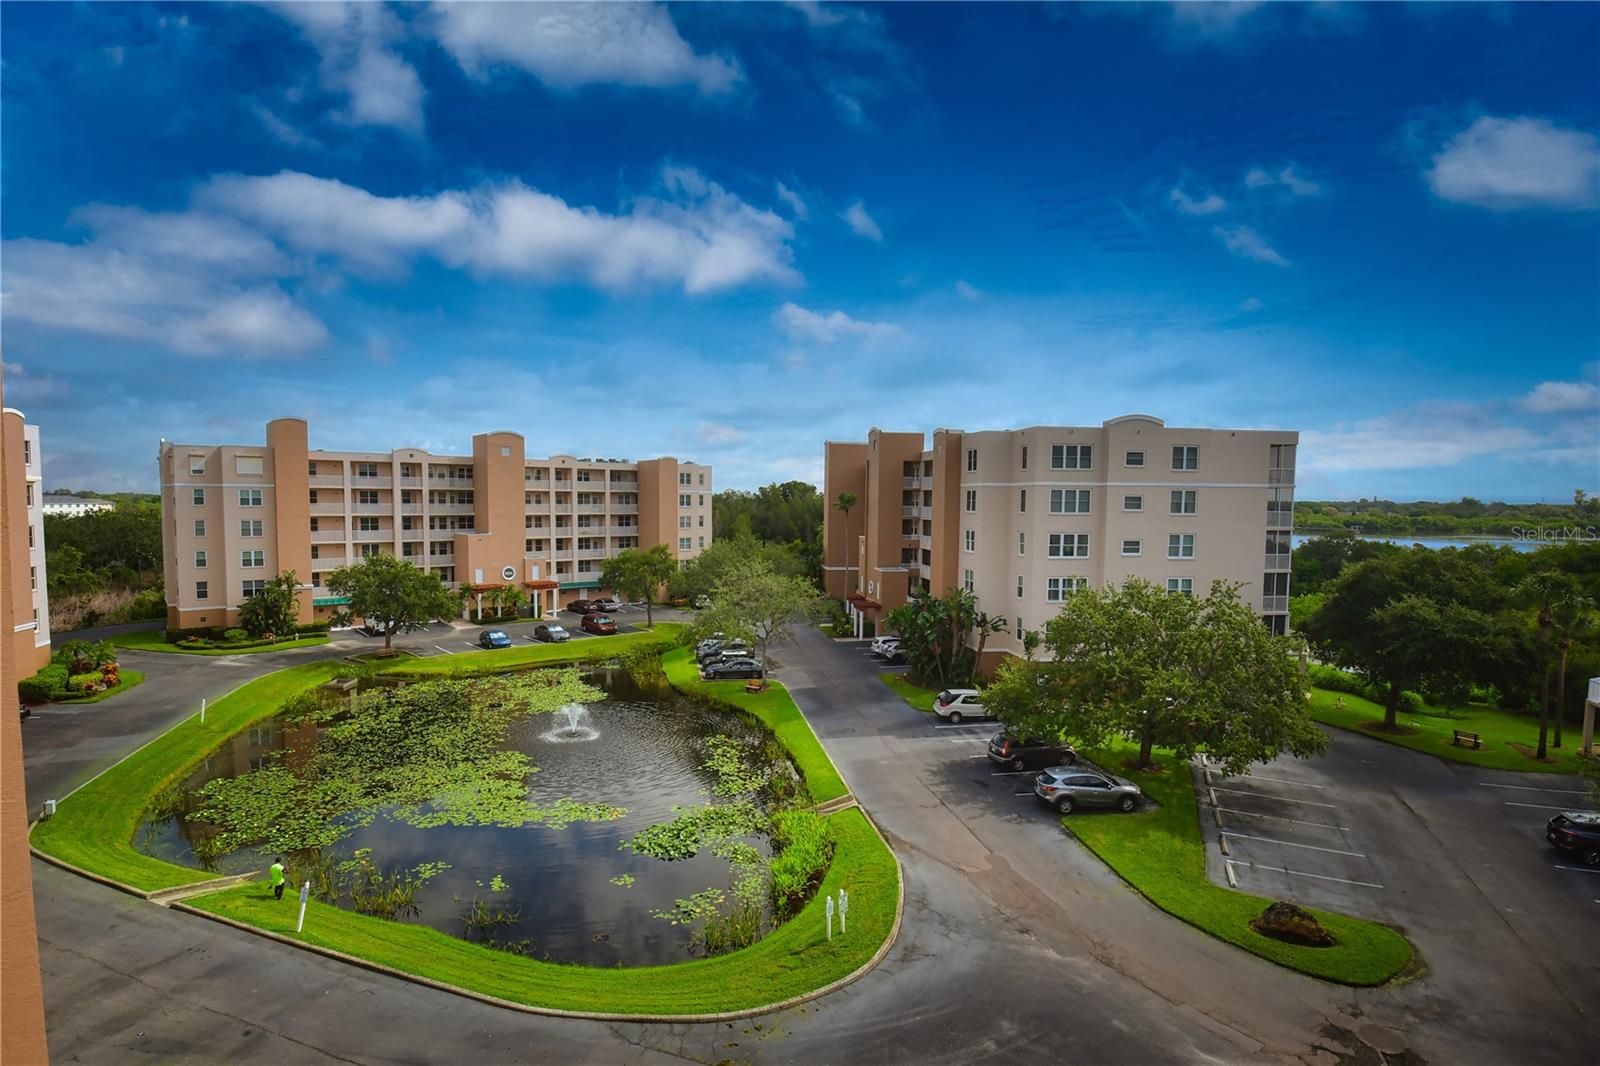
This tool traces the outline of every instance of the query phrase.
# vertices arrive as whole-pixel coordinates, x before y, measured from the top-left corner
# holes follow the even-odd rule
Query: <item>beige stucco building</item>
[[[918,587],[939,594],[960,586],[975,593],[983,610],[1007,617],[1009,632],[987,643],[996,655],[1022,654],[1021,633],[1041,629],[1073,588],[1139,577],[1176,591],[1204,594],[1215,580],[1234,582],[1274,632],[1286,631],[1295,459],[1297,432],[1167,427],[1158,417],[1134,414],[1110,420],[1097,427],[1036,427],[997,431],[935,430],[928,448],[922,434],[871,430],[865,442],[825,443],[824,577],[828,594],[848,600],[853,616],[876,623]],[[841,493],[852,493],[859,501],[846,515],[832,506]]]
[[[37,427],[26,425],[22,413],[4,407],[0,394],[0,569],[0,615],[6,622],[5,640],[0,640],[0,1063],[42,1063],[48,1060],[27,835],[29,814],[24,784],[22,743],[16,682],[47,664],[50,652],[40,504],[41,462]]]
[[[501,430],[473,436],[471,454],[445,455],[408,447],[375,453],[309,450],[307,422],[287,417],[267,423],[265,445],[194,445],[162,441],[159,453],[168,626],[175,629],[236,623],[239,604],[280,571],[293,570],[302,583],[301,621],[325,618],[341,605],[323,584],[335,569],[380,552],[407,558],[456,587],[514,584],[528,593],[539,613],[546,614],[577,598],[611,593],[598,583],[604,560],[624,550],[665,543],[682,564],[712,542],[711,467],[666,457],[639,461],[564,456],[528,458],[521,434]]]

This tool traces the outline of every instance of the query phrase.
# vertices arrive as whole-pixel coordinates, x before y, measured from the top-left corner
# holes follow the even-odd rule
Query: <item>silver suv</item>
[[[1075,766],[1056,766],[1044,770],[1036,779],[1034,792],[1042,799],[1052,804],[1062,814],[1069,814],[1079,807],[1115,808],[1123,812],[1132,812],[1140,804],[1141,788],[1130,781],[1097,771]]]

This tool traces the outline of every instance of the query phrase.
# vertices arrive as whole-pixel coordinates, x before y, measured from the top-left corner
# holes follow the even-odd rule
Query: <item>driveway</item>
[[[1572,1032],[1545,1029],[1540,1012],[1496,1007],[1493,1000],[1523,976],[1516,968],[1496,973],[1478,957],[1447,990],[1433,977],[1392,990],[1352,991],[1290,974],[1211,939],[1153,909],[1064,834],[1050,812],[980,758],[990,725],[940,729],[880,684],[877,664],[809,629],[780,651],[781,674],[865,809],[879,822],[905,867],[907,908],[901,936],[881,966],[854,985],[804,1007],[745,1022],[692,1025],[605,1025],[542,1018],[495,1009],[370,973],[140,902],[34,862],[51,1050],[56,1060],[121,1061],[136,1055],[172,1061],[568,1062],[1010,1062],[1060,1058],[1064,1040],[1098,1063],[1243,1062],[1379,1063],[1383,1052],[1414,1055],[1407,1062],[1572,1062],[1582,1057]],[[44,781],[66,782],[58,766],[88,767],[115,757],[99,720],[60,721],[50,758],[27,751],[30,798]],[[207,686],[219,692],[297,652],[231,667],[218,660],[160,656],[142,690],[155,705],[177,674],[195,670],[172,720]],[[145,734],[129,730],[119,743],[126,752]],[[1457,991],[1470,975],[1483,989]],[[348,649],[304,649],[323,656]]]

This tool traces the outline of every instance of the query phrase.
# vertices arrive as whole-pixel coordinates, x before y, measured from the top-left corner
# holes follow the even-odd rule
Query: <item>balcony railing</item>
[[[347,513],[345,504],[341,501],[333,503],[321,502],[310,504],[309,513],[313,515],[334,515],[341,516]]]
[[[574,508],[573,504],[569,502],[563,503],[558,502],[553,504],[551,509],[554,513],[565,514],[571,514]]]
[[[638,483],[637,479],[614,479],[608,483],[610,491],[617,492],[632,492],[637,491]]]
[[[342,474],[338,475],[318,474],[309,476],[308,481],[311,488],[325,487],[342,488],[345,484],[345,480]]]
[[[1263,613],[1285,613],[1288,609],[1288,596],[1262,596],[1262,607]]]
[[[403,515],[419,515],[423,514],[425,509],[423,504],[419,503],[401,503],[399,512]]]
[[[607,506],[603,503],[583,503],[574,505],[579,513],[598,514],[604,514]]]
[[[931,505],[921,507],[919,511],[919,515],[922,519],[931,520],[933,516],[933,509]]]
[[[637,502],[629,503],[625,503],[613,501],[610,507],[611,514],[637,514],[639,509]]]
[[[640,533],[640,527],[636,526],[614,526],[609,527],[607,531],[611,536],[638,536]]]
[[[346,539],[345,530],[319,530],[310,532],[310,538],[313,543],[344,543]]]
[[[393,504],[375,503],[357,503],[352,508],[352,513],[360,515],[391,515],[395,509]],[[415,513],[421,513],[419,509]]]
[[[1294,468],[1270,468],[1268,472],[1268,483],[1274,485],[1294,483]]]
[[[910,517],[914,518],[920,516],[920,507],[909,505],[902,505],[901,517]]]
[[[470,503],[434,503],[427,506],[429,511],[436,514],[475,514],[475,505]]]
[[[404,488],[419,488],[423,487],[424,478],[417,476],[403,476],[398,479],[399,485]]]
[[[1264,555],[1264,569],[1269,571],[1282,570],[1289,570],[1291,566],[1291,556],[1289,552],[1283,553],[1269,553]]]
[[[463,477],[444,476],[431,474],[427,478],[429,487],[459,488],[472,489],[475,482],[471,476]]]
[[[1268,510],[1266,528],[1271,529],[1291,529],[1293,524],[1291,511]]]
[[[400,538],[407,541],[414,540],[422,540],[426,531],[420,528],[404,529],[400,531]]]
[[[444,553],[442,554],[432,554],[427,557],[429,564],[433,566],[454,564],[454,553]]]
[[[380,488],[391,488],[393,479],[388,475],[358,476],[351,478],[352,487],[373,489]]]
[[[359,542],[381,542],[394,540],[396,531],[392,529],[364,530],[357,529],[352,532],[352,540]]]
[[[599,559],[606,558],[608,554],[608,549],[604,548],[581,548],[576,551],[576,557],[583,559]]]

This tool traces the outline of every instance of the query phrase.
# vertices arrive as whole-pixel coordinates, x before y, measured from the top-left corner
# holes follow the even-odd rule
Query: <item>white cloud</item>
[[[1258,166],[1247,171],[1244,178],[1244,184],[1251,189],[1279,188],[1296,197],[1311,197],[1321,195],[1324,190],[1321,184],[1300,174],[1295,164],[1290,163],[1274,170]]]
[[[1175,187],[1169,191],[1168,199],[1174,209],[1184,214],[1195,215],[1208,215],[1225,210],[1228,205],[1225,199],[1214,193],[1209,193],[1199,197],[1192,196],[1181,187]]]
[[[6,380],[6,400],[9,406],[66,395],[72,390],[66,381],[49,374],[41,375],[28,373],[23,365],[12,362],[2,362],[0,368]]]
[[[1215,226],[1214,233],[1221,238],[1227,250],[1238,256],[1283,267],[1291,266],[1289,261],[1272,247],[1252,228],[1247,226]]]
[[[964,279],[958,279],[955,285],[956,293],[964,299],[970,301],[977,301],[982,299],[985,294]]]
[[[1432,192],[1442,199],[1495,210],[1510,210],[1539,207],[1570,210],[1594,210],[1600,185],[1600,141],[1593,133],[1558,126],[1546,119],[1534,117],[1503,118],[1484,115],[1446,142],[1433,158],[1425,177]]]
[[[259,103],[251,102],[248,106],[270,135],[288,147],[322,149],[321,142],[316,138],[307,134]]]
[[[747,439],[747,433],[732,426],[717,422],[702,422],[696,427],[695,436],[697,441],[710,446],[722,446],[740,443]]]
[[[859,236],[880,244],[883,239],[882,231],[877,223],[866,210],[862,201],[856,200],[841,216],[849,226],[851,230]]]
[[[1239,306],[1239,310],[1243,312],[1252,312],[1260,310],[1265,306],[1259,298],[1253,297],[1249,297],[1242,301]]]
[[[148,258],[183,261],[225,269],[230,276],[256,276],[280,275],[289,269],[288,259],[270,240],[235,219],[203,212],[151,212],[127,206],[90,204],[72,213],[69,224],[93,230],[97,240]]]
[[[418,255],[431,255],[449,266],[481,273],[555,280],[577,279],[610,291],[646,284],[673,284],[694,295],[759,281],[798,282],[792,263],[792,224],[775,214],[752,206],[689,168],[665,168],[661,176],[662,196],[637,198],[618,214],[577,206],[515,181],[415,197],[381,197],[342,182],[290,171],[267,177],[216,178],[201,192],[202,201],[257,223],[301,251],[332,257],[358,269],[378,273],[399,271]]]
[[[774,319],[785,331],[791,340],[798,342],[808,341],[823,344],[831,344],[847,338],[856,338],[867,344],[902,335],[902,330],[895,324],[854,319],[838,309],[825,313],[810,310],[790,302],[785,304],[774,314]]]
[[[782,181],[777,181],[775,185],[778,198],[789,207],[790,211],[794,218],[800,221],[806,221],[809,217],[809,211],[806,203],[800,195],[786,186]]]
[[[1237,32],[1244,21],[1263,5],[1259,0],[1205,0],[1199,3],[1193,0],[1171,3],[1170,10],[1174,25],[1203,37],[1227,38]]]
[[[406,28],[382,3],[349,2],[299,2],[271,4],[270,8],[295,24],[320,55],[323,87],[348,96],[348,107],[334,116],[350,124],[388,126],[416,136],[423,131],[423,89],[416,71],[396,50]]]
[[[614,84],[650,88],[691,86],[707,96],[727,93],[744,78],[737,61],[718,55],[699,54],[681,37],[665,5],[633,3],[559,3],[530,5],[513,3],[456,2],[433,4],[429,18],[440,43],[470,75],[482,77],[495,65],[519,67],[553,88],[569,90],[592,84]]]
[[[1324,430],[1302,431],[1299,452],[1301,464],[1311,471],[1328,472],[1416,469],[1447,467],[1487,456],[1500,462],[1507,454],[1537,451],[1546,441],[1536,432],[1500,419],[1488,405],[1434,402],[1419,404],[1405,410]]]
[[[1539,384],[1519,401],[1519,406],[1527,412],[1540,414],[1574,412],[1600,413],[1600,386],[1586,382],[1563,382],[1547,381]]]

